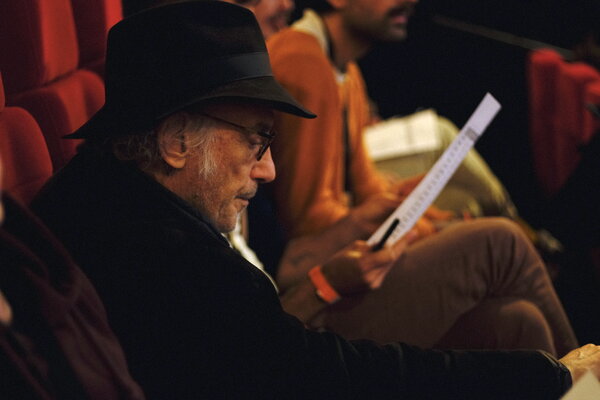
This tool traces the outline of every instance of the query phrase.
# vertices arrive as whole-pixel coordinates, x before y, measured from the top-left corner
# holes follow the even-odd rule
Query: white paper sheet
[[[429,109],[417,112],[407,117],[395,118],[389,119],[368,127],[365,131],[365,145],[370,156],[375,161],[379,161],[402,156],[421,153],[433,150],[438,149],[440,145],[440,139],[437,131],[438,127],[437,121],[438,117],[435,111]]]
[[[600,400],[600,383],[593,373],[589,371],[577,381],[573,386],[560,400]]]
[[[368,240],[369,245],[373,245],[379,241],[388,227],[396,217],[400,220],[397,227],[389,238],[388,245],[397,241],[409,231],[424,212],[433,202],[476,141],[499,111],[501,107],[499,103],[491,94],[487,93],[461,131],[423,179],[405,200],[388,218]]]

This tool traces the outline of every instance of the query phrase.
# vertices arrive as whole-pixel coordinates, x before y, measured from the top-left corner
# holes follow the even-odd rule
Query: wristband
[[[316,293],[318,297],[324,301],[329,304],[334,304],[342,298],[339,294],[330,284],[327,280],[322,271],[321,265],[317,265],[309,270],[308,274],[309,278],[316,289]]]

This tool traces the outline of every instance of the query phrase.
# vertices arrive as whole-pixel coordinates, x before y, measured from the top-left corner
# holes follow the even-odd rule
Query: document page
[[[427,174],[406,199],[402,203],[375,232],[368,240],[369,245],[373,245],[380,241],[388,228],[395,219],[399,220],[396,227],[389,237],[388,245],[394,243],[407,233],[436,198],[474,144],[500,110],[501,106],[491,94],[487,93],[465,125],[455,139],[438,160]]]
[[[407,155],[417,154],[438,149],[440,146],[440,139],[437,131],[438,127],[438,117],[436,112],[431,109],[426,109],[415,113],[405,117],[391,118],[368,127],[365,131],[365,145],[370,156],[375,162]]]
[[[600,399],[600,383],[593,373],[589,370],[585,375],[581,377],[565,395],[560,400],[596,400]]]

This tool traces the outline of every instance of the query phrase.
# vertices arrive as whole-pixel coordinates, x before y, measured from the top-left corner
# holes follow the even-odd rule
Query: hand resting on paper
[[[404,197],[388,192],[383,192],[370,197],[352,209],[347,217],[354,225],[358,233],[358,237],[365,238],[372,234],[401,203]]]
[[[408,178],[404,178],[396,181],[392,183],[390,188],[390,192],[394,193],[403,198],[406,198],[416,187],[423,179],[426,175],[423,173]]]
[[[600,380],[600,346],[592,344],[588,344],[586,345],[571,351],[559,360],[569,369],[574,383],[585,374],[589,370]]]

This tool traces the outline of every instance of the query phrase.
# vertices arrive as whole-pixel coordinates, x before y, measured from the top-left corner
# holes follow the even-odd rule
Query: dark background
[[[595,24],[600,24],[600,13],[592,11],[598,8],[599,1],[467,0],[421,0],[410,26],[408,39],[402,43],[379,45],[360,62],[370,94],[379,107],[383,117],[414,112],[418,108],[432,107],[461,127],[487,90],[502,103],[503,110],[475,146],[508,189],[523,216],[533,225],[543,225],[538,212],[543,200],[532,167],[528,128],[528,104],[525,74],[526,58],[530,49],[441,25],[437,20],[441,17],[449,17],[456,21],[517,36],[515,43],[521,38],[531,39],[569,50],[582,40]]]

